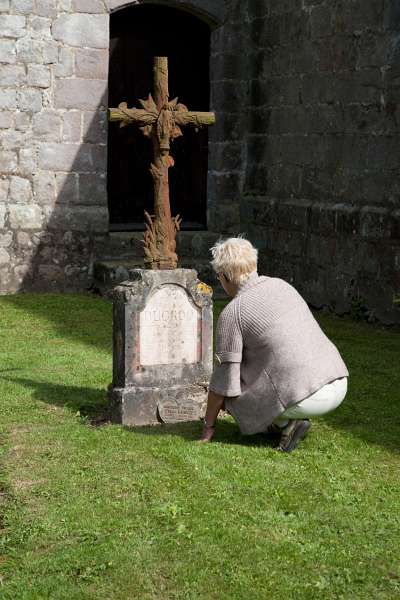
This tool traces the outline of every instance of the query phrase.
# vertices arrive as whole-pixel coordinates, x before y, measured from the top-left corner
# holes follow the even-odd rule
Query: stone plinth
[[[128,426],[150,425],[161,423],[196,420],[204,414],[207,396],[207,387],[212,368],[212,290],[198,280],[196,271],[189,269],[158,271],[135,269],[129,272],[131,279],[115,287],[113,295],[113,381],[109,396],[114,420]]]

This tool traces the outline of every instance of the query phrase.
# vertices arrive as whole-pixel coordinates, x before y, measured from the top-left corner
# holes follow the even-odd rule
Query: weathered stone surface
[[[19,110],[34,113],[41,111],[42,107],[42,95],[41,91],[34,89],[23,89],[17,92],[17,106]]]
[[[106,143],[107,139],[107,115],[105,111],[96,111],[94,112],[84,112],[83,119],[83,141],[90,143]]]
[[[4,229],[5,227],[6,211],[6,207],[4,204],[0,204],[0,229]]]
[[[32,196],[32,191],[31,182],[27,179],[17,176],[13,176],[10,178],[9,197],[10,202],[27,203],[31,200]]]
[[[34,175],[33,182],[33,189],[36,202],[41,204],[44,203],[54,203],[55,199],[55,177],[54,173],[43,171],[39,171]]]
[[[61,47],[59,50],[59,59],[55,67],[55,75],[58,77],[72,77],[74,70],[74,51],[70,48]]]
[[[4,174],[11,173],[15,172],[18,164],[17,154],[13,151],[4,151],[0,150],[0,173]]]
[[[27,113],[17,112],[15,115],[15,127],[17,131],[26,132],[29,128],[30,130],[31,122],[31,115]]]
[[[11,127],[13,122],[13,113],[10,111],[0,111],[0,129],[7,129]]]
[[[106,100],[107,86],[106,81],[97,80],[75,79],[61,79],[56,82],[55,101],[56,108],[73,109],[94,110],[106,105]]]
[[[107,79],[108,73],[108,64],[109,58],[107,50],[99,50],[84,48],[75,50],[75,60],[76,76],[80,78],[97,79]]]
[[[43,219],[41,208],[36,205],[28,205],[17,204],[9,206],[9,215],[10,225],[12,229],[24,229],[28,230],[39,229],[42,227]]]
[[[6,232],[8,233],[0,234],[0,247],[7,248],[12,244],[13,238],[13,234],[10,232]]]
[[[19,38],[24,36],[26,32],[25,26],[26,20],[24,16],[14,15],[3,15],[1,19],[1,27],[0,32],[2,37],[9,38]]]
[[[22,148],[19,153],[19,170],[21,175],[27,175],[27,176],[31,175],[36,172],[37,166],[37,156],[36,149],[32,148]]]
[[[14,64],[16,61],[16,55],[15,42],[10,40],[0,40],[0,62],[5,63]]]
[[[16,13],[29,15],[33,12],[34,4],[33,0],[11,0],[11,9],[12,13]]]
[[[57,43],[51,40],[42,43],[41,49],[42,47],[43,64],[58,64],[58,59],[59,47]]]
[[[105,148],[96,146],[89,144],[43,144],[39,150],[39,164],[40,168],[45,170],[64,171],[89,172],[103,171],[105,164]]]
[[[54,18],[57,14],[57,9],[55,0],[36,0],[36,14],[45,17]]]
[[[43,56],[42,48],[42,44],[40,40],[32,39],[28,37],[21,39],[17,41],[16,48],[17,57],[19,62],[26,64],[33,63],[38,63],[42,62]],[[15,43],[12,49],[15,56]],[[15,59],[11,61],[2,61],[5,62],[15,62]]]
[[[132,280],[116,288],[114,294],[114,318],[113,387],[110,397],[115,419],[129,426],[154,424],[163,420],[167,422],[196,419],[204,412],[206,396],[206,385],[212,370],[212,315],[211,290],[198,282],[195,271],[180,269],[172,271],[145,271],[138,269],[131,272]],[[168,387],[168,394],[162,391]]]
[[[105,205],[107,201],[106,188],[106,178],[104,174],[79,174],[79,201],[81,205]]]
[[[79,111],[68,111],[63,114],[63,125],[62,140],[68,142],[75,142],[80,141],[81,137],[81,128],[82,113]],[[86,141],[92,141],[91,139]]]
[[[69,45],[78,47],[101,48],[107,48],[109,40],[108,35],[108,15],[70,14],[72,15],[61,15],[54,23],[52,29],[54,39],[61,41]]]
[[[21,65],[0,65],[0,81],[2,86],[17,86],[25,82],[25,68]]]
[[[10,8],[10,4],[9,0],[0,0],[0,12],[8,12]]]
[[[28,70],[27,81],[28,85],[35,87],[46,88],[50,86],[51,80],[50,68],[45,65],[34,64],[28,66]]]
[[[0,265],[10,264],[10,255],[4,248],[0,247]]]
[[[16,102],[16,90],[12,89],[0,89],[0,109],[10,109],[15,108]]]
[[[43,39],[50,38],[51,34],[51,19],[43,17],[37,16],[31,16],[29,23],[32,31],[32,36],[39,39]],[[25,0],[29,3],[31,0]]]
[[[72,6],[74,11],[80,13],[106,13],[107,9],[105,3],[101,0],[72,0]]]
[[[78,175],[74,173],[58,173],[56,177],[57,201],[60,203],[73,204],[77,204],[79,200]]]
[[[33,116],[32,127],[34,135],[41,139],[41,140],[56,141],[60,140],[61,134],[61,116],[57,111],[51,110],[44,110]]]

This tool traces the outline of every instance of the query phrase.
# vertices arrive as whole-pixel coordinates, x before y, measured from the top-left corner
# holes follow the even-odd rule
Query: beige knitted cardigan
[[[266,427],[288,407],[294,405],[335,379],[348,376],[348,371],[336,347],[325,335],[314,318],[306,303],[294,287],[281,279],[261,276],[254,272],[240,288],[237,294],[221,313],[217,324],[216,362],[209,389],[226,397],[225,406],[239,424],[242,433],[251,434],[265,431]]]

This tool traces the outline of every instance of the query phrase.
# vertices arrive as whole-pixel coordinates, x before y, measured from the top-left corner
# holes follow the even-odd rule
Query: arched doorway
[[[210,29],[206,23],[187,12],[163,6],[146,4],[122,9],[111,15],[110,32],[109,106],[116,106],[124,100],[130,106],[139,106],[138,99],[147,97],[153,86],[153,56],[169,56],[169,89],[171,98],[176,96],[192,110],[209,111],[209,77]],[[143,229],[143,211],[152,212],[153,200],[153,185],[149,170],[152,157],[152,144],[136,127],[119,128],[118,124],[110,122],[108,136],[108,175],[107,184],[110,221],[110,229],[116,231],[128,231]],[[185,128],[184,136],[173,141],[171,152],[176,164],[170,171],[170,192],[172,213],[183,216],[183,229],[206,229],[208,145],[208,134],[205,129],[197,133],[191,128]]]

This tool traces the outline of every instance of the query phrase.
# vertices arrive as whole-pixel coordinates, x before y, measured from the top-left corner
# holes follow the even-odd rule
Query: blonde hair
[[[223,273],[230,282],[239,285],[246,281],[251,273],[257,270],[258,250],[252,246],[252,244],[241,236],[234,238],[234,237],[224,240],[220,240],[210,249],[213,259],[210,264],[216,273]]]

